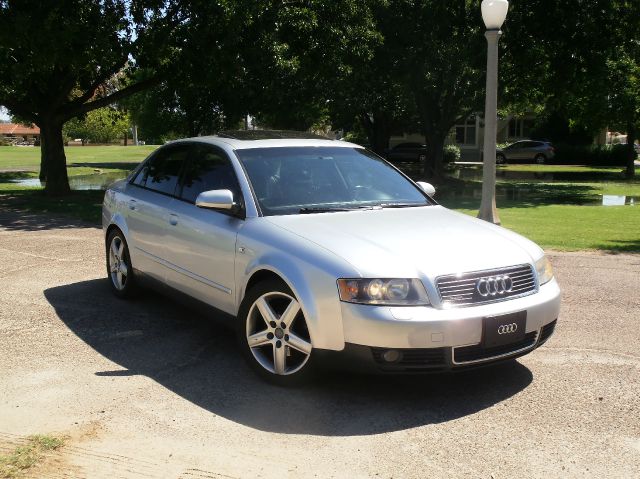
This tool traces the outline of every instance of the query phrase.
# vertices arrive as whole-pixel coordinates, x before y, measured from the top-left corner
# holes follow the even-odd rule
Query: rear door
[[[189,295],[229,313],[233,313],[235,306],[235,276],[234,271],[237,234],[245,221],[231,213],[195,207],[195,200],[201,192],[210,190],[227,189],[232,191],[236,203],[244,205],[238,181],[231,162],[224,151],[212,145],[202,144],[193,144],[183,175],[182,185],[172,206],[171,217],[171,226],[166,235],[167,260],[171,265],[171,271],[167,281],[173,287]]]
[[[186,160],[188,152],[188,145],[176,145],[162,148],[151,158],[145,164],[132,181],[128,189],[131,193],[128,206],[128,214],[127,223],[129,228],[131,244],[130,249],[133,264],[136,268],[159,280],[165,280],[167,271],[165,262],[167,234],[170,224],[170,211],[179,183],[180,174]]]

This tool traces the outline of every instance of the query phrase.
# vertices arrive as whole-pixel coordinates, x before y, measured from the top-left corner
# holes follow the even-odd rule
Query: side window
[[[210,190],[227,189],[232,191],[236,202],[241,201],[240,196],[240,190],[234,169],[230,161],[224,152],[214,147],[203,145],[196,145],[192,147],[192,153],[185,172],[181,198],[194,203],[197,197],[201,192]]]
[[[171,195],[175,195],[181,169],[187,157],[188,151],[188,146],[168,147],[153,158],[149,162],[141,171],[134,181],[134,184],[138,184],[154,191]],[[138,179],[144,172],[144,183],[138,183]]]
[[[138,172],[133,180],[133,184],[140,186],[144,186],[147,178],[149,162],[153,160],[149,160]]]

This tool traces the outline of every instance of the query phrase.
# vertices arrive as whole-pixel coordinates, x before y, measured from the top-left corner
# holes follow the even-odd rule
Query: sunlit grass
[[[498,212],[503,226],[527,237],[546,249],[569,251],[582,250],[595,250],[640,252],[640,206],[588,206],[566,205],[550,205],[527,207],[520,207],[512,205],[500,206]],[[458,211],[477,217],[478,210],[466,208]]]
[[[64,445],[64,439],[60,437],[48,435],[32,435],[27,438],[26,444],[17,447],[9,453],[0,455],[0,478],[5,479],[15,479],[23,477],[33,467],[43,460],[47,452],[58,449]]]
[[[135,146],[117,146],[74,146],[64,148],[68,165],[75,163],[139,163],[158,147],[153,145]],[[4,169],[13,169],[38,170],[40,166],[40,147],[34,147],[0,146],[0,171]]]

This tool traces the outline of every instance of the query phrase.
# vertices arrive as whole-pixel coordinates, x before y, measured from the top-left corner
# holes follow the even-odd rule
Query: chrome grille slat
[[[533,269],[530,264],[489,270],[454,274],[442,276],[436,279],[436,285],[441,301],[449,307],[461,307],[494,302],[534,293],[536,289],[536,282]],[[499,295],[491,295],[484,297],[476,290],[478,279],[508,275],[512,281],[512,289]]]

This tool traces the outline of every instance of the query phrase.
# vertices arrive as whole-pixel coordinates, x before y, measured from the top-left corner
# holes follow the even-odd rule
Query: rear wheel
[[[546,160],[546,159],[545,155],[541,154],[539,154],[535,156],[535,162],[538,164],[545,164]]]
[[[137,287],[133,272],[127,243],[122,232],[118,229],[114,229],[108,234],[106,245],[106,253],[107,271],[112,290],[118,297],[125,298],[131,297],[136,291]]]
[[[305,380],[312,374],[312,343],[304,314],[297,299],[285,283],[281,281],[270,280],[258,284],[249,290],[243,301],[239,312],[238,339],[248,362],[257,373],[270,382],[280,385],[293,385]]]

